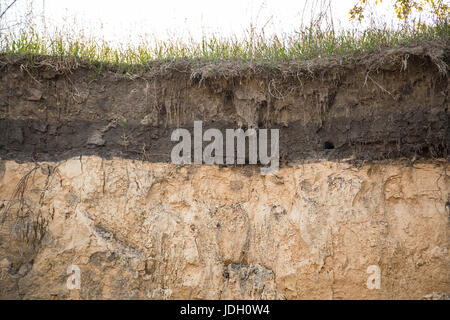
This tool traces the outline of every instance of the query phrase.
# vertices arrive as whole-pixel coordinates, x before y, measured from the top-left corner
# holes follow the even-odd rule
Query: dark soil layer
[[[283,164],[299,161],[334,160],[374,160],[404,158],[449,158],[450,123],[448,95],[448,65],[450,61],[450,41],[435,41],[394,49],[384,49],[347,58],[333,58],[299,62],[291,61],[276,65],[241,63],[232,61],[211,63],[180,60],[168,63],[155,63],[135,74],[123,74],[109,67],[100,72],[88,64],[64,64],[62,59],[43,57],[25,57],[4,55],[0,57],[0,158],[21,161],[56,161],[82,155],[97,155],[107,158],[115,156],[157,162],[170,160],[170,152],[175,143],[170,141],[172,130],[178,127],[192,129],[194,120],[203,120],[203,128],[219,128],[224,134],[226,128],[280,128],[280,157]]]

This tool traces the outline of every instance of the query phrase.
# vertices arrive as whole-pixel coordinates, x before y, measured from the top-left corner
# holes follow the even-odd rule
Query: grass
[[[165,41],[144,42],[138,45],[131,45],[123,47],[115,47],[104,41],[79,37],[75,37],[62,33],[51,36],[43,37],[32,29],[25,30],[14,34],[0,34],[0,52],[8,54],[37,55],[46,55],[90,63],[97,65],[111,64],[119,66],[133,68],[137,66],[144,66],[154,61],[168,61],[176,59],[199,59],[208,61],[235,60],[258,62],[276,62],[286,60],[301,60],[340,55],[347,55],[357,52],[373,50],[382,47],[391,47],[427,39],[445,39],[449,37],[450,31],[448,20],[433,25],[417,24],[413,27],[405,27],[396,29],[386,28],[377,28],[361,31],[349,30],[337,32],[330,28],[323,30],[319,27],[310,27],[292,35],[280,37],[276,36],[266,37],[263,31],[258,33],[251,30],[244,39],[224,38],[215,36],[205,37],[199,42]]]

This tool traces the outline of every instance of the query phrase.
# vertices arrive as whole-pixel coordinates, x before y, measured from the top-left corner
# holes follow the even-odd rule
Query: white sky
[[[44,12],[44,18],[36,18],[35,22],[39,28],[44,26],[44,20],[48,31],[56,28],[77,33],[84,29],[85,35],[92,36],[118,43],[128,43],[144,38],[151,39],[156,38],[162,40],[169,38],[186,39],[191,37],[197,41],[201,36],[213,33],[227,37],[233,35],[238,37],[248,30],[251,22],[259,28],[266,25],[265,30],[266,34],[291,34],[300,29],[301,23],[309,24],[311,16],[316,16],[327,1],[323,0],[234,0],[162,0],[155,1],[129,0],[33,0],[33,14],[41,17]],[[331,0],[331,13],[335,28],[343,27],[348,28],[360,26],[349,22],[349,11],[357,0]],[[381,6],[376,6],[377,21],[392,24],[394,20],[391,12],[393,0],[384,0]],[[18,0],[16,7],[16,13],[31,3],[26,0]]]

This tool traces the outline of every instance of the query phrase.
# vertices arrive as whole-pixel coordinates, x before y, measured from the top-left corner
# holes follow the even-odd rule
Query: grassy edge
[[[261,35],[254,35],[250,38],[239,41],[230,39],[210,38],[204,38],[201,43],[162,42],[151,45],[143,44],[134,47],[114,48],[105,42],[80,38],[76,39],[63,35],[59,35],[52,38],[44,38],[32,30],[23,31],[18,34],[0,34],[0,54],[7,56],[19,55],[25,57],[32,65],[37,56],[51,59],[54,69],[71,69],[79,65],[91,67],[98,72],[107,69],[123,73],[136,73],[151,65],[172,63],[176,61],[187,61],[191,64],[217,63],[228,61],[243,65],[249,63],[256,65],[264,65],[277,66],[280,62],[291,61],[304,61],[318,58],[339,57],[345,60],[364,52],[371,52],[378,49],[412,45],[425,40],[450,39],[450,25],[447,20],[433,26],[419,24],[412,28],[404,28],[396,30],[391,30],[386,28],[365,30],[361,32],[345,31],[336,34],[333,30],[324,31],[317,29],[307,29],[294,37],[290,37],[280,40],[275,36],[268,39]]]

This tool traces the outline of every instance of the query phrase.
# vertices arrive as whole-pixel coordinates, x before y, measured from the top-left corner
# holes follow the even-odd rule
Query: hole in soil
[[[426,157],[430,155],[430,150],[429,146],[423,146],[418,150],[417,154],[422,157]]]
[[[334,144],[332,142],[328,141],[327,140],[324,144],[324,149],[334,149]]]

